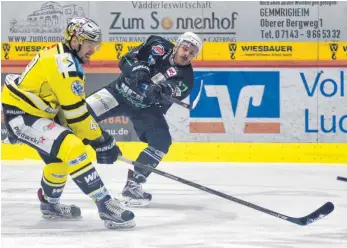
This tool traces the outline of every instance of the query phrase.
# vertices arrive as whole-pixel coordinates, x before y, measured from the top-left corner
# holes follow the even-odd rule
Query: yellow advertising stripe
[[[2,42],[2,52],[1,59],[4,60],[30,60],[41,50],[45,48],[53,45],[57,43],[47,42]]]
[[[124,55],[142,43],[140,42],[126,42],[122,43],[114,42],[103,42],[101,47],[99,51],[98,51],[92,56],[92,60],[118,60]]]
[[[165,156],[164,161],[169,162],[177,162],[181,161],[190,162],[279,162],[302,163],[320,163],[325,164],[330,163],[347,165],[347,144],[331,143],[318,144],[310,143],[211,143],[176,142],[172,146],[167,156]],[[21,160],[28,159],[41,160],[36,151],[26,145],[18,145],[2,144],[1,160]],[[127,158],[132,159],[136,159],[138,155],[147,145],[139,142],[119,142],[119,146]],[[88,154],[93,161],[95,161],[95,153],[89,145],[87,149]]]
[[[265,60],[285,60],[289,61],[294,60],[310,60],[314,61],[319,60],[347,60],[347,42],[236,42],[234,43],[204,43],[203,54],[203,60],[242,60],[246,61]]]
[[[315,42],[237,42],[233,43],[204,43],[203,58],[205,60],[317,60],[319,53],[319,44]]]
[[[12,42],[8,43],[6,42],[2,42],[2,47],[3,51],[1,57],[2,60],[31,60],[36,54],[40,50],[53,45],[56,43],[34,42],[25,42],[27,43],[19,42]],[[124,55],[142,43],[140,42],[125,42],[121,43],[115,42],[103,42],[101,47],[99,51],[94,54],[91,59],[96,61],[105,60],[117,61]],[[202,59],[202,53],[197,59],[200,60]]]
[[[347,42],[322,42],[320,43],[319,44],[319,60],[347,60]]]
[[[95,53],[92,57],[92,60],[96,60],[94,61],[101,60],[111,60],[115,61],[118,60],[127,53],[135,48],[141,44],[141,42],[126,42],[122,43],[116,42],[103,42],[100,50]],[[196,60],[202,60],[203,54],[202,56],[202,52]]]
[[[202,51],[197,60],[213,61],[214,60],[236,61],[243,60],[241,61],[272,60],[272,61],[279,60],[310,60],[314,61],[319,60],[347,60],[347,42],[205,42]],[[2,60],[29,60],[33,58],[38,51],[46,47],[55,43],[44,43],[36,42],[30,43],[12,42],[10,43],[2,42]],[[103,42],[100,50],[91,58],[95,61],[117,61],[124,55],[137,46],[142,42]]]

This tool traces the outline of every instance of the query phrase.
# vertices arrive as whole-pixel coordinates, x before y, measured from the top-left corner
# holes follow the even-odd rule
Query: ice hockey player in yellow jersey
[[[6,126],[9,132],[9,139],[11,143],[22,142],[36,149],[46,165],[43,170],[41,187],[38,191],[42,216],[46,219],[81,219],[81,209],[74,205],[65,205],[60,203],[60,198],[69,174],[79,188],[95,202],[100,216],[106,227],[112,229],[131,228],[135,226],[134,215],[131,211],[122,208],[119,201],[111,196],[97,172],[86,152],[85,143],[90,145],[96,150],[97,163],[113,164],[121,153],[113,137],[101,129],[88,111],[86,106],[84,89],[85,77],[81,64],[89,62],[90,58],[101,45],[101,29],[93,20],[86,18],[73,18],[66,28],[64,42],[45,49],[39,52],[27,66],[21,75],[9,74],[6,78],[4,87],[2,91],[2,104]]]

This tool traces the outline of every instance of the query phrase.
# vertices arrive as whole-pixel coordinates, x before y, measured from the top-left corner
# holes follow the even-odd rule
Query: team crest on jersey
[[[160,45],[156,45],[152,47],[152,55],[157,55],[161,56],[164,55],[165,51],[164,47],[163,46],[159,44]]]
[[[74,81],[71,86],[72,92],[76,95],[80,96],[84,94],[84,88],[81,82],[77,80],[78,81]]]

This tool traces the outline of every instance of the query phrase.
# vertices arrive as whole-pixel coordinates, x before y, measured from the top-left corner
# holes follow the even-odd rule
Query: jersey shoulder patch
[[[71,54],[67,53],[62,53],[64,54],[56,54],[55,57],[56,64],[59,72],[61,73],[76,72],[77,70],[77,68],[74,60]]]
[[[170,48],[174,46],[172,43],[165,39],[159,36],[158,36],[153,35],[149,37],[145,43],[145,45],[149,52],[149,55],[156,56],[162,56],[167,53],[170,49]]]
[[[151,54],[154,56],[160,56],[164,55],[166,51],[165,50],[162,44],[155,44],[157,45],[153,45],[151,50]]]
[[[85,80],[85,76],[84,72],[80,63],[72,54],[68,53],[62,53],[64,54],[59,54],[55,55],[56,64],[59,72],[63,75],[64,78],[69,77],[78,77],[82,80]]]

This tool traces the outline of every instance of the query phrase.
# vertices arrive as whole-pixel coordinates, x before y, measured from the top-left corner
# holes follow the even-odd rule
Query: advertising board
[[[1,15],[2,27],[1,33],[3,42],[56,42],[61,41],[65,26],[74,16],[81,16],[90,17],[101,26],[103,41],[120,42],[143,42],[150,35],[161,35],[174,42],[183,31],[190,30],[196,32],[207,42],[268,41],[347,41],[347,32],[346,28],[347,18],[345,11],[347,3],[342,1],[231,1],[116,1],[95,2],[91,1],[46,1],[15,2],[7,1],[2,3],[2,11]]]
[[[275,61],[279,60],[284,61],[316,61],[320,60],[333,61],[347,61],[347,42],[258,42],[204,42],[202,51],[196,61],[213,61],[217,60],[226,61]],[[22,42],[2,42],[2,51],[1,59],[5,62],[9,60],[11,61],[30,60],[35,56],[37,52],[46,47],[52,46],[54,43],[36,42],[32,43]],[[91,61],[117,61],[124,55],[142,43],[140,42],[103,42],[101,48],[92,56]]]
[[[201,80],[204,84],[200,99],[195,109],[189,112],[179,107],[175,106],[168,114],[175,141],[242,142],[300,142],[319,143],[346,142],[347,136],[347,111],[346,90],[347,70],[343,68],[326,68],[322,69],[310,68],[297,68],[293,69],[285,68],[262,68],[202,69],[198,68],[195,74],[195,87],[190,97],[190,102],[196,97]]]
[[[335,142],[347,142],[347,107],[346,94],[347,70],[343,68],[232,68],[210,69],[195,68],[195,86],[189,98],[190,102],[195,98],[198,92],[201,80],[203,80],[203,88],[200,99],[195,109],[189,111],[174,104],[168,113],[167,117],[174,141],[185,142],[290,142],[330,143]],[[137,137],[130,120],[124,116],[116,116],[105,120],[100,124],[120,141],[136,141]],[[114,80],[118,76],[111,74],[88,74],[87,78],[86,91],[87,95]],[[3,126],[2,139],[6,136],[6,131]]]

